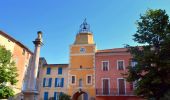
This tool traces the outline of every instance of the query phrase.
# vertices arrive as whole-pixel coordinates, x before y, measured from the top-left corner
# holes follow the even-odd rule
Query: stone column
[[[29,77],[28,81],[28,85],[26,89],[26,90],[23,91],[24,96],[24,100],[37,100],[37,97],[38,93],[36,79],[37,79],[38,67],[39,61],[40,51],[40,47],[43,45],[42,40],[42,32],[40,31],[38,31],[38,37],[33,42],[35,46],[35,48],[31,64],[31,68]]]

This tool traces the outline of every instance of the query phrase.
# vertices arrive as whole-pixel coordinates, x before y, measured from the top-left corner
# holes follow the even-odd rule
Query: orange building
[[[86,20],[82,23],[84,24],[81,24],[79,33],[76,36],[75,42],[70,46],[70,60],[68,74],[68,82],[69,80],[68,87],[68,93],[72,98],[74,100],[78,100],[76,99],[83,100],[93,100],[95,97],[95,56],[96,46],[93,40],[93,35],[90,31],[90,27],[89,26],[86,22]]]
[[[27,73],[27,69],[30,67],[28,67],[30,63],[33,53],[24,45],[20,42],[15,39],[2,31],[0,31],[0,45],[6,46],[5,47],[6,49],[11,51],[11,52],[13,56],[13,60],[15,61],[17,69],[19,76],[17,77],[18,81],[16,85],[15,87],[14,85],[14,89],[16,96],[16,97],[18,100],[22,97],[20,95],[22,90],[22,86],[24,89],[23,84],[24,86],[25,76],[26,74],[24,73]]]

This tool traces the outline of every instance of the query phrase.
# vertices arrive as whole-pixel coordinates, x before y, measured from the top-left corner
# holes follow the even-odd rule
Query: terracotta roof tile
[[[107,49],[101,50],[97,50],[97,53],[114,53],[127,52],[129,50],[126,48],[114,48],[112,49]]]

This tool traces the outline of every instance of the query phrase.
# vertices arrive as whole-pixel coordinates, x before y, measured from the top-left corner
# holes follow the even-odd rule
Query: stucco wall
[[[117,91],[118,86],[117,82],[118,84],[117,79],[120,78],[124,78],[124,75],[123,77],[122,73],[126,73],[127,71],[126,67],[129,66],[129,63],[131,56],[129,53],[106,53],[108,54],[104,53],[98,53],[100,54],[96,54],[95,60],[96,66],[96,89],[102,89],[102,79],[104,78],[108,78],[110,81],[110,89],[112,89],[112,91]],[[126,70],[118,70],[117,67],[117,62],[118,60],[122,60],[124,61],[125,69]],[[102,61],[108,61],[109,63],[109,70],[107,71],[103,71],[102,68]],[[130,90],[130,85],[127,81],[125,87],[126,89],[127,87],[126,91],[128,92],[133,90]]]
[[[0,45],[5,46],[6,49],[11,51],[11,53],[13,53],[15,44],[16,43],[12,41],[0,34]]]

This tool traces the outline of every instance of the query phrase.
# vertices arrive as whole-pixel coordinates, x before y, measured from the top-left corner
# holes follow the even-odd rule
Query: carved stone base
[[[24,96],[24,100],[38,100],[38,93],[39,95],[38,91],[33,91],[29,90],[27,91],[23,91]]]

